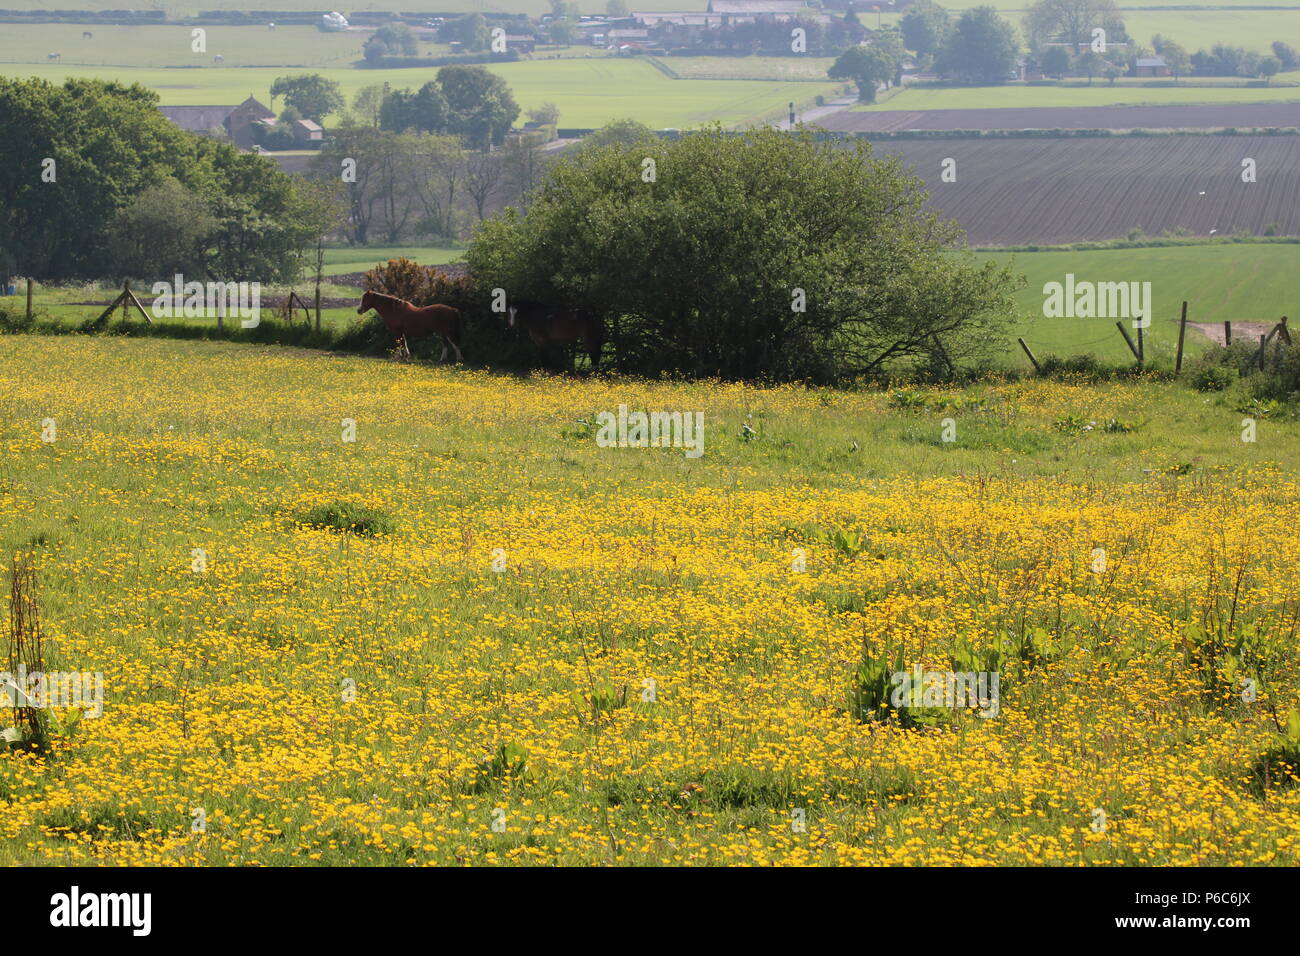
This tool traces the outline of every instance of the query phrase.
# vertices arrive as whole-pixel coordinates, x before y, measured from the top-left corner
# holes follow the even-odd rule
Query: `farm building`
[[[1166,77],[1171,75],[1170,70],[1164,57],[1156,55],[1149,57],[1140,57],[1135,60],[1134,75],[1140,77]]]
[[[665,23],[684,26],[703,26],[708,27],[721,25],[724,18],[722,14],[693,11],[676,11],[670,12],[655,11],[651,12],[635,12],[630,16],[638,23],[648,27],[654,27]]]
[[[536,45],[536,38],[530,35],[518,35],[506,34],[504,37],[507,49],[517,51],[522,54],[529,54],[533,53]]]
[[[236,146],[242,149],[249,149],[255,142],[252,126],[256,122],[268,119],[274,122],[274,112],[251,96],[238,106],[205,105],[201,106],[167,106],[159,107],[160,112],[183,129],[197,133],[207,133],[214,129],[224,129]]]
[[[296,143],[303,146],[321,145],[323,141],[323,128],[314,121],[306,119],[299,119],[292,124]]]

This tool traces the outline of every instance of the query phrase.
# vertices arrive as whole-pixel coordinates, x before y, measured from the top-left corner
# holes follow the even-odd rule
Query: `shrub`
[[[729,379],[847,381],[939,352],[935,339],[954,363],[969,362],[1000,346],[1015,283],[1008,268],[979,264],[969,253],[955,252],[960,230],[925,209],[925,187],[894,158],[876,159],[865,140],[846,146],[768,129],[730,135],[715,127],[682,138],[581,150],[555,164],[524,213],[511,209],[482,225],[466,257],[479,289],[504,288],[509,295],[582,307],[607,318],[621,371],[657,376],[663,373]]]
[[[379,510],[349,502],[336,502],[331,504],[316,506],[301,514],[298,519],[300,524],[312,527],[366,536],[392,533],[395,527],[391,518]]]
[[[1205,364],[1194,369],[1189,382],[1195,390],[1205,392],[1222,391],[1228,388],[1237,379],[1237,373],[1235,369],[1224,365],[1213,365]]]

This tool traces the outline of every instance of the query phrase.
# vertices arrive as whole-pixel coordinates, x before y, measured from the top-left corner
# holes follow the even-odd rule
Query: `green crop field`
[[[348,66],[360,58],[364,34],[324,33],[308,26],[281,26],[272,32],[263,26],[205,27],[205,52],[194,52],[190,27],[177,25],[163,26],[114,26],[94,24],[4,24],[0,26],[0,61],[7,63],[46,63],[48,54],[58,52],[63,64],[166,67],[211,67],[217,54],[223,56],[226,68],[263,65]],[[421,43],[421,55],[440,55],[449,48]],[[92,32],[92,38],[84,38],[82,32]]]
[[[490,69],[504,77],[524,111],[552,101],[559,107],[561,125],[593,129],[617,118],[632,117],[652,127],[690,127],[713,121],[729,124],[748,124],[783,111],[788,101],[806,104],[818,94],[831,94],[839,87],[836,83],[778,82],[755,80],[673,80],[643,60],[610,58],[523,61],[490,65]],[[236,68],[211,66],[193,70],[118,67],[103,68],[53,64],[0,66],[0,74],[21,77],[35,75],[57,82],[69,77],[93,77],[139,83],[159,91],[162,105],[234,104],[253,94],[269,104],[269,87],[278,76],[285,75],[285,68]],[[433,69],[366,69],[325,68],[315,71],[338,82],[348,98],[365,86],[389,82],[394,88],[417,87],[432,77]]]
[[[827,71],[834,62],[834,57],[776,57],[760,56],[726,57],[707,56],[695,57],[669,56],[657,61],[683,78],[710,78],[784,80],[807,80],[826,81]]]
[[[1147,334],[1148,356],[1173,355],[1177,336],[1177,320],[1182,300],[1189,301],[1189,322],[1275,322],[1283,315],[1300,316],[1300,295],[1293,278],[1300,266],[1300,244],[1213,244],[1189,246],[1075,251],[1070,250],[985,254],[988,259],[1013,263],[1015,271],[1027,277],[1015,300],[1022,317],[1008,341],[1008,355],[1016,361],[1028,364],[1014,343],[1014,336],[1024,336],[1039,354],[1091,353],[1109,361],[1123,361],[1129,353],[1111,318],[1047,318],[1042,315],[1045,282],[1064,282],[1067,273],[1073,273],[1077,281],[1112,282],[1150,282],[1155,314]],[[1188,336],[1189,352],[1203,348],[1207,341],[1198,334]]]
[[[393,258],[403,256],[425,265],[446,263],[459,258],[463,253],[462,249],[435,247],[367,247],[363,248],[338,248],[325,250],[325,275],[334,276],[364,271]]]

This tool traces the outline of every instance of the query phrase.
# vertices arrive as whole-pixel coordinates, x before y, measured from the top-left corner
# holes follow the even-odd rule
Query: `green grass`
[[[727,57],[703,56],[697,57],[670,56],[661,58],[659,62],[683,78],[706,78],[826,81],[827,71],[834,61],[831,57],[784,57],[762,56]]]
[[[119,26],[92,24],[4,24],[0,31],[0,61],[7,63],[47,63],[47,53],[58,52],[64,65],[178,67],[214,67],[214,55],[223,55],[225,69],[250,66],[344,67],[359,59],[365,35],[325,33],[309,26],[280,26],[273,32],[262,26],[227,27],[206,26],[206,53],[192,51],[191,27],[179,25]],[[448,48],[421,43],[421,55],[442,55]],[[82,38],[83,30],[93,33],[92,39]]]
[[[1181,383],[1024,383],[888,393],[683,382],[512,377],[252,345],[91,337],[0,336],[0,546],[35,549],[52,666],[105,674],[105,708],[41,759],[0,750],[0,797],[7,807],[0,865],[727,864],[1294,865],[1295,788],[1257,797],[1243,779],[1276,737],[1268,714],[1297,700],[1297,647],[1286,635],[1300,562],[1291,520],[1300,438],[1293,416],[1270,415],[1251,444],[1240,441],[1239,395],[1200,395]],[[863,721],[845,708],[852,673],[889,640],[912,662],[945,666],[960,641],[999,649],[1029,635],[1046,656],[1006,653],[998,717],[956,712],[929,732]],[[573,419],[623,402],[634,408],[698,410],[707,422],[707,453],[693,461],[676,449],[608,449],[573,431]],[[1259,706],[1201,691],[1236,684],[1189,659],[1181,638],[1193,622],[1228,620],[1235,634],[1263,635],[1245,673],[1265,675]],[[871,549],[850,554],[822,537],[861,528]],[[1089,831],[1097,807],[1111,820],[1104,836]],[[792,807],[806,813],[807,832],[790,827]],[[40,439],[45,418],[57,421],[57,441]],[[190,830],[192,807],[205,811],[204,832]],[[938,438],[951,415],[956,439]]]
[[[689,127],[715,121],[728,125],[744,125],[782,112],[791,99],[802,106],[819,94],[832,94],[839,84],[748,80],[674,80],[640,59],[592,58],[523,61],[490,65],[490,69],[504,78],[524,112],[551,101],[559,107],[562,127],[595,128],[619,118],[632,117],[651,127]],[[269,103],[269,86],[287,71],[282,68],[233,68],[209,66],[192,70],[36,64],[0,66],[0,74],[21,77],[36,75],[57,82],[66,77],[96,77],[143,84],[158,91],[163,105],[236,104],[251,94]],[[417,87],[432,76],[428,69],[370,69],[324,68],[314,71],[338,82],[349,100],[362,87],[389,82],[394,88]]]
[[[1156,315],[1146,334],[1146,354],[1157,359],[1172,357],[1176,348],[1179,309],[1184,298],[1189,302],[1189,322],[1275,321],[1283,315],[1300,315],[1300,296],[1293,278],[1300,267],[1300,244],[1210,244],[1192,246],[1080,251],[1046,251],[982,255],[998,261],[1012,261],[1016,272],[1026,275],[1027,285],[1016,295],[1016,307],[1022,316],[1009,339],[1010,357],[1020,364],[1029,364],[1014,342],[1014,336],[1024,336],[1039,355],[1089,353],[1108,361],[1122,362],[1131,356],[1112,319],[1046,318],[1042,314],[1044,284],[1050,281],[1064,282],[1067,273],[1073,273],[1078,281],[1151,281]],[[1189,352],[1200,351],[1207,341],[1198,334],[1188,334]]]
[[[325,275],[332,276],[367,270],[390,259],[403,256],[425,265],[446,263],[458,259],[463,253],[463,249],[436,247],[393,247],[338,248],[328,249],[325,254]]]
[[[1002,355],[1014,367],[1029,364],[1014,339],[1023,335],[1039,355],[1089,353],[1109,362],[1125,362],[1130,354],[1111,319],[1046,318],[1042,314],[1044,283],[1062,281],[1072,272],[1078,281],[1150,281],[1156,309],[1153,325],[1146,332],[1146,354],[1154,360],[1173,363],[1180,303],[1188,299],[1190,322],[1274,322],[1283,315],[1300,316],[1300,295],[1292,278],[1300,268],[1300,244],[1242,244],[1216,243],[1191,246],[1079,251],[1063,250],[980,254],[980,258],[1011,263],[1016,273],[1026,276],[1026,285],[1015,295],[1016,320],[1008,331]],[[326,250],[326,276],[360,272],[402,254],[426,265],[456,260],[464,253],[459,249],[418,246],[396,246],[359,249],[338,248]],[[103,308],[72,303],[110,299],[115,291],[87,287],[39,288],[35,296],[36,307],[64,326],[74,326],[97,316]],[[323,326],[339,330],[356,320],[354,307],[323,309]],[[355,286],[327,285],[322,292],[326,298],[347,298],[359,294]],[[1204,348],[1206,341],[1197,333],[1188,336],[1187,349],[1190,355]],[[22,295],[12,298],[0,297],[0,308],[22,309]],[[211,320],[171,320],[196,327],[212,324]],[[286,290],[266,288],[263,297],[282,294]],[[295,286],[301,295],[309,290],[306,279]]]

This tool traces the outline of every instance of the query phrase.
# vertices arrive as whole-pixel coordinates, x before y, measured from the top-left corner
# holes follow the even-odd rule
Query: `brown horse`
[[[387,329],[395,338],[409,358],[410,354],[408,339],[413,338],[425,338],[436,334],[442,337],[444,347],[438,362],[446,360],[449,347],[455,351],[456,361],[463,362],[463,357],[459,345],[461,322],[460,312],[454,308],[440,303],[421,308],[397,297],[373,291],[365,291],[357,311],[359,315],[373,308],[380,315]]]
[[[593,371],[597,369],[604,343],[604,323],[599,317],[583,309],[551,306],[544,303],[527,300],[515,300],[508,308],[508,327],[522,327],[535,344],[544,351],[550,346],[570,346],[581,342],[591,361]]]

